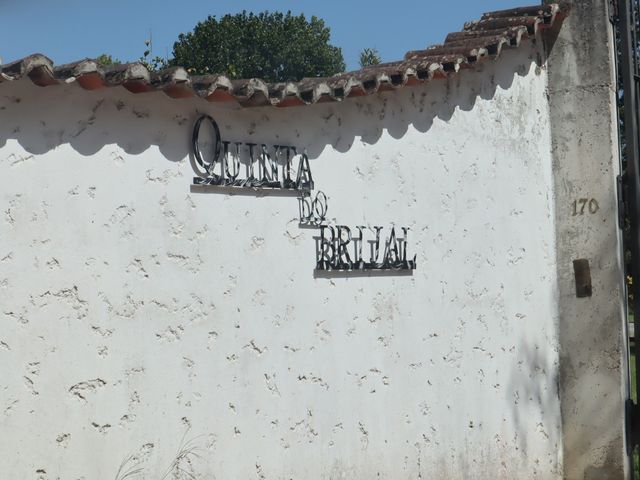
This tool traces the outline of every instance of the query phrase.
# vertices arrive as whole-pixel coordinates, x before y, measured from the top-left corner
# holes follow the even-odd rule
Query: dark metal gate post
[[[638,125],[639,121],[638,88],[640,81],[638,46],[638,0],[618,0],[618,31],[620,46],[618,65],[622,82],[622,91],[624,102],[624,155],[622,181],[623,186],[624,206],[623,222],[628,221],[630,229],[624,251],[629,250],[631,254],[631,264],[627,272],[633,281],[628,287],[632,296],[632,310],[634,314],[634,331],[640,333],[640,322],[638,318],[640,311],[640,247],[640,178]],[[637,405],[630,401],[627,413],[629,433],[628,438],[630,450],[638,446]],[[640,358],[639,349],[640,342],[635,341],[633,348],[636,359]],[[636,386],[640,384],[640,369],[635,369]]]

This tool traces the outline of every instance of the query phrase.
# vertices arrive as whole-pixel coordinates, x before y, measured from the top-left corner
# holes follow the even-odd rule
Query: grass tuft
[[[195,444],[196,438],[186,441],[186,437],[190,429],[187,429],[180,442],[176,455],[159,480],[167,480],[171,474],[178,473],[191,479],[196,479],[195,475],[191,472],[182,467],[184,463],[191,464],[191,459],[200,457],[198,453],[200,449]],[[144,469],[140,465],[140,463],[135,455],[131,454],[126,457],[121,463],[115,476],[115,480],[132,480],[137,476],[143,473]]]
[[[198,451],[198,447],[193,444],[195,439],[184,441],[189,430],[187,430],[182,438],[176,455],[164,474],[159,480],[166,480],[170,474],[177,471],[193,479],[197,478],[192,473],[182,468],[183,462],[191,463],[190,462],[191,457],[199,458]]]
[[[115,477],[115,480],[124,480],[131,479],[136,476],[140,474],[143,470],[140,466],[140,464],[136,462],[133,455],[128,455],[123,461],[120,465]]]

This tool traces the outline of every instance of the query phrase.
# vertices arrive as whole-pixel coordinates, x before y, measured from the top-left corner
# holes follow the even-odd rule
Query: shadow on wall
[[[328,145],[340,152],[347,152],[358,138],[366,144],[376,144],[385,130],[395,139],[400,139],[406,134],[410,125],[420,132],[427,132],[435,121],[448,122],[456,110],[471,111],[479,99],[492,100],[498,88],[509,89],[517,76],[529,75],[535,63],[535,74],[541,75],[539,55],[535,44],[529,42],[517,50],[507,51],[496,61],[488,60],[473,71],[464,71],[446,80],[435,80],[427,84],[340,102],[280,109],[273,107],[243,109],[230,104],[208,103],[200,99],[173,99],[158,93],[133,94],[120,87],[87,92],[77,85],[38,87],[26,80],[0,84],[0,147],[4,146],[8,139],[15,139],[30,154],[43,154],[67,143],[77,152],[86,156],[94,155],[107,145],[117,144],[129,155],[139,154],[156,145],[169,161],[179,161],[189,156],[191,129],[195,120],[202,112],[212,115],[220,126],[224,140],[274,144],[288,144],[307,149],[310,159],[317,158]],[[526,105],[510,104],[510,116],[517,116],[514,108],[528,109]],[[485,131],[461,131],[460,134],[483,135]]]
[[[543,436],[545,440],[560,449],[560,444],[564,444],[564,464],[585,465],[585,480],[615,478],[621,467],[617,464],[623,441],[620,435],[622,422],[618,410],[603,404],[597,405],[579,398],[574,399],[574,404],[569,407],[563,405],[563,409],[572,408],[580,411],[580,415],[585,419],[599,419],[598,424],[609,425],[609,432],[600,432],[603,439],[616,438],[616,442],[609,444],[603,444],[599,458],[594,462],[583,454],[595,443],[599,443],[600,439],[587,436],[577,436],[573,433],[561,430],[561,414],[555,410],[560,403],[560,389],[574,386],[578,379],[567,357],[562,357],[550,363],[549,345],[533,345],[523,340],[518,350],[518,363],[512,367],[510,383],[506,391],[511,397],[512,405],[511,412],[517,436],[516,441],[525,456],[529,456],[528,430],[532,424],[531,416],[543,416],[536,420],[536,432]],[[602,352],[606,356],[612,356],[609,365],[617,365],[614,358],[620,355],[620,351]],[[585,385],[585,395],[593,395],[594,387]],[[606,374],[614,377],[620,373],[616,368]],[[598,362],[593,363],[594,374],[600,367]],[[555,432],[562,432],[563,438],[559,438]],[[613,333],[609,332],[602,332],[603,337]]]
[[[556,355],[551,352],[551,346],[554,342],[544,345],[533,345],[522,340],[517,352],[518,362],[512,367],[510,382],[506,391],[511,397],[513,422],[516,430],[518,446],[525,456],[529,456],[529,450],[527,430],[533,423],[530,416],[543,416],[537,419],[536,426],[537,433],[543,436],[546,441],[560,448],[561,440],[556,433],[560,431],[560,413],[557,409],[559,404],[559,367],[556,360],[552,361]]]

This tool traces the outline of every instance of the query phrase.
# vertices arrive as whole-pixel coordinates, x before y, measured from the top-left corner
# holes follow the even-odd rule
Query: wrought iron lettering
[[[328,200],[326,196],[322,191],[319,191],[313,199],[310,192],[305,192],[298,198],[299,204],[299,212],[300,226],[317,227],[323,225],[325,220],[328,209]]]
[[[330,226],[321,224],[319,240],[316,244],[316,270],[325,271],[352,271],[375,270],[414,270],[416,266],[416,255],[411,259],[407,258],[408,236],[409,227],[402,227],[403,237],[397,236],[395,227],[392,227],[382,249],[380,248],[382,227],[375,226],[370,229],[375,238],[368,240],[370,247],[369,261],[363,260],[362,249],[365,227],[357,226],[358,233],[355,237],[351,228],[342,225]]]
[[[276,145],[223,141],[217,124],[211,116],[203,115],[195,122],[192,138],[192,148],[193,154],[192,167],[197,176],[193,180],[194,185],[205,185],[231,187],[243,187],[308,191],[313,190],[314,186],[309,160],[305,152],[299,153],[295,146]],[[201,146],[201,127],[205,122],[210,124],[213,130],[212,147],[209,158],[205,158]],[[244,164],[244,176],[240,173]]]
[[[316,238],[316,270],[343,272],[377,270],[414,270],[416,266],[416,255],[411,259],[407,256],[409,227],[401,227],[402,237],[397,234],[395,227],[391,228],[387,236],[382,237],[383,226],[374,226],[369,228],[362,226],[351,227],[344,225],[329,226],[325,223],[328,209],[328,197],[321,191],[312,196],[314,185],[309,159],[305,152],[299,153],[295,146],[242,142],[223,140],[218,125],[211,116],[203,115],[195,122],[192,138],[192,167],[197,176],[193,179],[194,185],[205,185],[220,187],[292,190],[298,192],[300,227],[320,227],[320,236]],[[202,124],[209,124],[214,131],[210,139],[201,138]],[[211,148],[206,150],[201,148],[201,141],[211,140]]]

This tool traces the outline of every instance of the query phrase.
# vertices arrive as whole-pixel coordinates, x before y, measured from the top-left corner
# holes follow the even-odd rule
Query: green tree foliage
[[[173,48],[173,58],[170,63],[188,68],[190,72],[196,74],[223,73],[232,78],[261,78],[271,82],[300,80],[305,77],[325,77],[344,71],[345,67],[341,49],[329,44],[330,30],[323,21],[314,16],[308,21],[304,15],[295,16],[290,13],[266,12],[255,14],[244,11],[234,15],[228,14],[218,19],[211,15],[204,21],[197,24],[192,32],[180,35]]]
[[[97,64],[101,66],[106,67],[122,63],[117,59],[108,54],[100,54],[102,55],[98,56],[95,60]]]
[[[378,50],[370,48],[365,48],[360,52],[359,59],[359,63],[362,68],[374,65],[381,64],[381,59]]]

